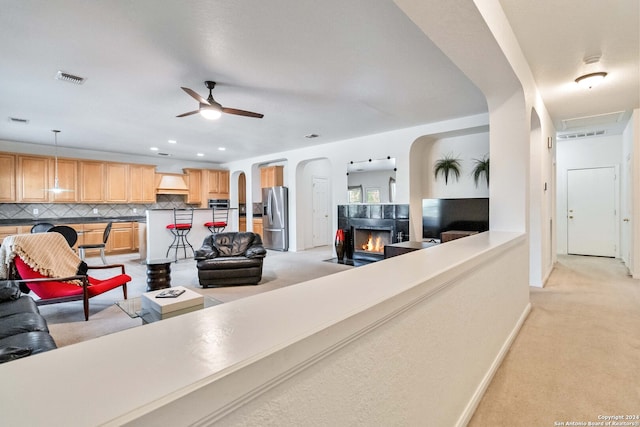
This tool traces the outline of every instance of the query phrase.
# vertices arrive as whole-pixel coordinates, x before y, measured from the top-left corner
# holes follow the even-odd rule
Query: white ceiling
[[[640,107],[640,2],[636,0],[617,0],[613,1],[591,0],[537,0],[533,1],[511,0],[499,0],[529,64],[544,102],[560,135],[601,129],[613,134],[621,132],[633,109]],[[609,74],[600,85],[590,90],[581,88],[573,80],[580,76],[595,71],[604,71]],[[586,65],[583,59],[595,55],[602,56],[597,64]]]
[[[260,1],[191,0],[187,1],[115,0],[100,2],[80,0],[0,0],[0,140],[53,145],[51,129],[60,129],[59,146],[92,149],[135,155],[152,155],[152,145],[178,159],[224,162],[485,112],[486,103],[481,93],[390,0]],[[638,108],[638,0],[617,0],[613,2],[565,0],[561,2],[501,0],[559,130],[564,119]],[[217,81],[213,95],[223,106],[264,113],[263,119],[225,115],[214,123],[195,115],[179,119],[174,116],[197,108],[197,103],[179,88],[184,85],[206,97],[205,80]],[[597,47],[603,55],[602,64],[610,74],[604,84],[587,93],[566,87],[581,72],[580,60]],[[88,78],[79,86],[53,79],[58,70]],[[28,119],[27,125],[9,122],[9,117]],[[312,140],[303,137],[311,132],[321,136]],[[586,4],[587,13],[574,7]]]

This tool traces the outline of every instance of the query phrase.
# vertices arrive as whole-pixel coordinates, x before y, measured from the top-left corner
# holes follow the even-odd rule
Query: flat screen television
[[[445,231],[455,230],[468,231],[476,231],[481,232],[489,230],[489,198],[457,198],[455,199],[423,199],[422,204],[423,226],[423,238],[428,239],[440,239],[440,234]]]

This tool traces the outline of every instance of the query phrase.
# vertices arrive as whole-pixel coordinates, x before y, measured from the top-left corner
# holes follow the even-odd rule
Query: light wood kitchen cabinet
[[[242,204],[246,204],[246,177],[244,173],[241,173],[238,178],[238,195],[239,203]]]
[[[132,252],[134,249],[134,242],[133,223],[129,222],[113,222],[106,250],[107,253],[121,253]]]
[[[193,204],[202,205],[204,198],[203,199],[202,183],[203,171],[199,169],[183,169],[188,179],[187,185],[188,189],[186,204]]]
[[[210,198],[223,199],[229,199],[229,171],[223,170],[208,170],[208,191]]]
[[[10,154],[0,154],[0,202],[16,202],[16,159],[14,155]]]
[[[31,226],[0,226],[0,244],[5,237],[12,235],[25,233],[29,233]]]
[[[262,218],[253,218],[253,232],[259,234],[262,238],[263,232],[263,222]]]
[[[155,182],[155,166],[139,165],[129,165],[129,202],[136,203],[153,203],[156,201]]]
[[[49,159],[49,184],[52,188],[55,184],[56,170],[57,168],[58,181],[58,187],[65,191],[57,192],[49,192],[48,196],[50,202],[57,202],[72,203],[78,201],[78,164],[76,160],[70,159],[58,159],[57,167],[55,159]]]
[[[242,216],[244,217],[239,217],[239,230],[240,232],[244,232],[246,231],[247,223],[246,217]]]
[[[284,185],[283,172],[283,166],[269,166],[260,168],[261,188],[265,188]]]
[[[18,156],[17,175],[17,198],[19,202],[44,203],[49,201],[48,195],[49,181],[49,159],[45,157],[29,156]]]
[[[105,163],[105,199],[104,201],[112,203],[125,203],[128,201],[129,165],[127,164],[113,163]]]
[[[79,179],[80,193],[79,202],[89,202],[100,203],[105,200],[104,194],[105,182],[105,163],[101,162],[87,161],[79,161]]]

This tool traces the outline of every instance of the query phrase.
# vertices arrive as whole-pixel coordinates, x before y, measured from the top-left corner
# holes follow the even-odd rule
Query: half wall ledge
[[[324,424],[419,425],[428,419],[430,425],[462,425],[469,417],[529,310],[528,249],[524,233],[490,231],[350,270],[81,343],[0,366],[0,397],[7,407],[20,407],[21,411],[7,411],[6,422],[12,425],[231,425],[263,425],[267,419],[275,425],[305,426],[321,419]],[[60,383],[70,390],[93,390],[74,395],[74,417],[69,419],[67,394],[59,393]],[[106,403],[96,407],[88,404],[97,400]]]

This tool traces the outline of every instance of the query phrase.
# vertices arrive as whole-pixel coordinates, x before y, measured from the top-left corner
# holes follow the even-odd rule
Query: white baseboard
[[[485,392],[492,380],[495,374],[519,332],[531,309],[531,303],[528,303],[521,315],[517,323],[514,327],[501,348],[486,374],[481,382],[456,423],[456,427],[463,427],[467,425],[471,419]]]

